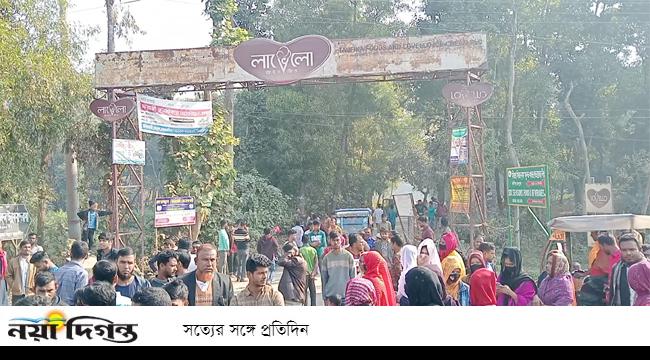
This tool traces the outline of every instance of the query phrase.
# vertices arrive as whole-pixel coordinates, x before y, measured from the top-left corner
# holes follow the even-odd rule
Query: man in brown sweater
[[[284,297],[286,306],[302,306],[305,301],[306,289],[306,285],[307,263],[300,255],[298,248],[292,243],[286,243],[283,248],[285,256],[278,260],[278,265],[283,266],[284,270],[279,283],[279,290]]]

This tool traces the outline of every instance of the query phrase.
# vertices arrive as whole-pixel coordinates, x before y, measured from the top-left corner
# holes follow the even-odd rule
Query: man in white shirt
[[[383,209],[380,203],[377,207],[374,211],[373,214],[373,218],[375,230],[378,234],[379,233],[382,221],[382,217],[384,213]]]
[[[303,239],[304,234],[304,230],[301,225],[300,221],[296,221],[293,228],[292,228],[296,233],[295,240],[296,238],[296,244],[299,248],[303,246],[302,237]]]

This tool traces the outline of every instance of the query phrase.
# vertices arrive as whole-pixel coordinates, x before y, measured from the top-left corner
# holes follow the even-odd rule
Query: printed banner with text
[[[456,176],[450,178],[451,188],[451,202],[450,211],[454,213],[463,213],[468,214],[470,210],[470,178],[466,176]]]
[[[177,101],[160,99],[137,94],[137,107],[139,127],[142,132],[160,135],[177,137],[182,136],[202,136],[208,133],[213,123],[212,112],[212,103],[209,101],[198,101],[194,102],[186,101]]]
[[[468,163],[468,128],[459,128],[457,129],[453,129],[452,134],[451,146],[450,155],[450,161],[451,165],[464,165]]]

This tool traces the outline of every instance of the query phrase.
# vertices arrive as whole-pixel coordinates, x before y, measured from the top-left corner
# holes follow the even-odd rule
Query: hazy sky
[[[209,45],[212,24],[207,16],[203,14],[204,5],[198,0],[121,0],[123,7],[128,8],[140,28],[147,34],[131,36],[132,44],[128,45],[123,39],[116,39],[116,51],[163,49],[200,47]],[[67,18],[70,23],[86,27],[91,26],[100,26],[101,32],[89,40],[86,58],[87,63],[92,62],[95,53],[105,51],[107,46],[106,33],[106,16],[104,0],[71,0]],[[115,0],[117,4],[120,0]]]

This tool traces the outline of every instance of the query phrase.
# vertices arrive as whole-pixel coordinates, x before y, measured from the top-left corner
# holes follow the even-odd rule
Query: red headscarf
[[[492,271],[483,267],[473,273],[470,278],[470,302],[472,306],[483,306],[496,305],[497,301],[496,296],[496,274]]]
[[[392,281],[386,261],[383,258],[377,251],[370,251],[361,255],[361,259],[366,269],[363,278],[370,280],[374,285],[377,296],[377,301],[376,306],[396,306],[396,297],[394,292],[392,289]]]
[[[443,260],[450,254],[458,248],[459,242],[457,235],[453,232],[448,232],[443,234],[441,240],[445,242],[446,248],[445,250],[439,249],[440,260]]]

